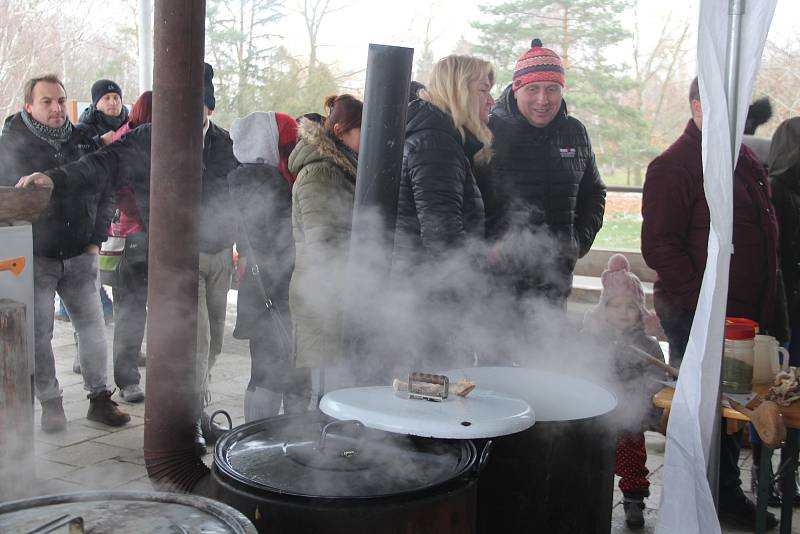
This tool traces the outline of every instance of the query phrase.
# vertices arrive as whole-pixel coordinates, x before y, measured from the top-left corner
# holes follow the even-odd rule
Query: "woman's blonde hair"
[[[495,79],[493,66],[487,61],[476,57],[460,55],[450,55],[438,61],[433,67],[426,90],[420,91],[420,97],[446,112],[452,117],[456,127],[459,131],[464,141],[466,128],[485,146],[475,156],[476,161],[487,162],[491,157],[491,149],[492,135],[487,125],[483,123],[470,102],[469,83],[487,76],[492,87]]]

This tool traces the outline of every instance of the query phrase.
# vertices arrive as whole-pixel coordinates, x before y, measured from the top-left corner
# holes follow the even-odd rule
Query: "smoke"
[[[564,249],[552,235],[516,227],[496,243],[488,244],[483,239],[469,239],[435,258],[429,255],[410,265],[399,262],[393,254],[393,238],[380,231],[382,219],[378,213],[362,211],[356,219],[356,236],[351,244],[349,258],[342,253],[342,243],[325,243],[309,268],[316,269],[295,286],[301,299],[326,307],[336,319],[343,315],[344,350],[332,363],[358,384],[390,384],[393,377],[406,378],[409,371],[433,372],[473,366],[516,366],[546,369],[591,381],[613,391],[621,401],[614,423],[625,428],[638,427],[650,410],[650,396],[660,388],[637,358],[619,354],[625,343],[615,343],[613,335],[598,336],[583,330],[583,315],[568,312],[552,295],[552,288],[564,283]],[[531,273],[532,287],[522,290],[507,281],[517,273]],[[629,357],[634,378],[623,362]],[[659,370],[654,376],[663,378]]]

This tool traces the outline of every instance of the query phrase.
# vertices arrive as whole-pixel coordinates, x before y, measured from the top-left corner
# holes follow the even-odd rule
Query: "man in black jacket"
[[[577,259],[588,252],[602,224],[606,189],[598,171],[588,134],[581,122],[569,115],[562,96],[565,80],[564,70],[560,57],[535,38],[530,49],[517,60],[512,83],[503,92],[493,109],[489,125],[494,137],[494,155],[489,168],[479,179],[486,210],[487,238],[497,242],[493,270],[501,285],[520,298],[543,297],[556,306],[564,307],[571,291],[573,270]]]
[[[46,432],[65,430],[66,422],[51,343],[54,317],[54,297],[57,291],[67,307],[80,340],[79,353],[85,389],[89,392],[90,407],[86,418],[113,426],[124,425],[131,417],[120,411],[112,400],[106,381],[107,353],[105,332],[98,294],[98,260],[99,246],[106,238],[112,214],[112,197],[109,186],[90,192],[71,194],[64,191],[55,191],[46,210],[33,226],[34,275],[35,359],[35,392],[42,405],[41,427]],[[95,150],[97,146],[91,138],[74,128],[66,115],[66,94],[63,84],[56,76],[50,75],[29,80],[25,85],[23,110],[7,119],[0,137],[0,163],[4,185],[13,185],[19,176],[65,164]]]
[[[232,251],[237,225],[228,187],[227,174],[237,166],[229,133],[208,120],[215,106],[212,81],[213,69],[206,63],[205,74],[203,120],[203,167],[201,204],[198,223],[199,251],[198,341],[197,348],[198,374],[202,381],[197,386],[200,397],[204,397],[208,386],[208,370],[221,352],[227,304],[227,295],[233,270]],[[114,190],[123,185],[130,184],[134,190],[135,200],[146,229],[149,225],[149,201],[151,124],[145,124],[131,131],[119,140],[76,162],[20,179],[20,185],[40,184],[54,187],[57,195],[61,190],[71,191],[98,190],[110,186]]]
[[[122,90],[116,82],[106,79],[99,79],[91,87],[92,103],[80,116],[77,127],[96,141],[98,145],[107,144],[101,142],[101,136],[118,129],[128,120],[128,111],[122,101]]]

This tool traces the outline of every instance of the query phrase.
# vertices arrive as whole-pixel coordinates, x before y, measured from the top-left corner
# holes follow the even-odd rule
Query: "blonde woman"
[[[494,82],[494,71],[491,64],[475,57],[452,55],[444,58],[434,65],[427,88],[420,91],[419,98],[409,104],[400,187],[393,270],[400,283],[406,282],[420,298],[417,309],[429,318],[419,325],[415,334],[429,333],[431,342],[445,341],[441,331],[446,330],[453,336],[451,327],[458,307],[470,290],[467,279],[471,255],[465,251],[471,237],[479,241],[484,236],[484,205],[473,171],[473,163],[489,161],[492,132],[488,129],[489,113],[494,102],[490,92]],[[421,353],[453,353],[452,348],[427,346]]]
[[[494,71],[490,63],[474,57],[453,55],[444,58],[434,65],[427,88],[420,91],[420,98],[409,105],[401,180],[395,251],[395,262],[416,264],[418,258],[441,259],[444,253],[463,244],[469,235],[482,236],[484,220],[483,203],[472,169],[474,161],[489,161],[491,133],[488,127],[489,113],[494,102],[490,92],[494,82]]]

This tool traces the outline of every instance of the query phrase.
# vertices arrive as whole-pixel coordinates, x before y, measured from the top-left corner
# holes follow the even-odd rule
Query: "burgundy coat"
[[[653,291],[657,314],[693,314],[698,298],[706,261],[710,216],[703,187],[701,132],[691,119],[683,134],[663,153],[651,162],[648,167],[643,191],[642,208],[643,223],[641,237],[642,253],[646,263],[659,274]],[[757,321],[768,331],[774,308],[778,276],[778,227],[770,196],[769,184],[763,166],[751,150],[742,144],[733,180],[733,253],[731,257],[727,312],[727,316],[746,317]]]

